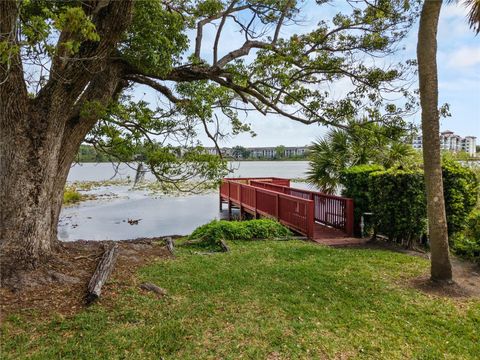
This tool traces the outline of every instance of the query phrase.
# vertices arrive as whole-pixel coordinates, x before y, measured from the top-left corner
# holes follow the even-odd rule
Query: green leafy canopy
[[[203,131],[216,144],[227,136],[251,131],[246,115],[255,112],[284,116],[293,121],[344,128],[352,125],[352,119],[365,118],[393,128],[403,124],[403,118],[416,110],[416,99],[409,89],[414,62],[396,63],[381,61],[399,50],[400,41],[405,37],[418,13],[418,1],[397,0],[353,1],[338,5],[338,13],[333,17],[320,19],[314,27],[303,26],[304,6],[313,6],[318,14],[331,3],[324,1],[305,3],[293,0],[221,0],[135,1],[121,34],[115,38],[115,22],[107,23],[108,16],[119,10],[115,2],[26,0],[19,3],[16,34],[0,38],[0,62],[7,68],[19,61],[29,65],[24,67],[24,79],[33,102],[41,98],[44,92],[64,81],[66,90],[77,86],[73,109],[81,108],[79,124],[86,119],[96,120],[85,140],[122,161],[142,158],[163,181],[173,181],[198,176],[216,180],[225,173],[225,163],[207,154],[198,142],[198,131]],[[109,68],[116,68],[119,80],[109,99],[104,99],[104,93],[90,88],[93,79]],[[150,96],[140,97],[140,86],[150,88],[158,94],[157,102]],[[69,78],[85,72],[84,85]],[[106,63],[89,75],[88,68],[100,62]],[[342,92],[335,91],[336,82],[348,84]],[[389,94],[400,94],[400,100],[390,101]],[[82,91],[88,91],[96,95],[82,97]],[[179,176],[183,171],[189,176]]]

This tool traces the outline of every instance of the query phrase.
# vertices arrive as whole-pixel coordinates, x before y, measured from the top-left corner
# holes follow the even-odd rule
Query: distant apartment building
[[[301,157],[305,156],[308,151],[308,147],[306,146],[302,147],[286,147],[285,150],[285,157],[294,157],[296,156]]]
[[[255,159],[265,159],[284,158],[301,157],[305,156],[308,150],[308,146],[304,146],[302,147],[282,147],[283,151],[283,154],[277,154],[279,147],[249,147],[245,148],[249,154],[248,158]],[[232,157],[241,158],[238,154],[234,154],[232,148],[221,148],[222,155],[228,157]],[[217,149],[213,147],[207,147],[206,149],[209,154],[217,154]]]
[[[462,141],[462,150],[466,152],[472,156],[476,156],[476,137],[472,136],[466,136]]]
[[[232,148],[228,148],[224,147],[225,148],[220,148],[221,154],[226,157],[228,157],[232,156]],[[205,147],[205,151],[206,150],[208,154],[214,155],[218,154],[218,151],[216,147]]]
[[[476,137],[472,136],[467,136],[463,138],[451,131],[448,130],[440,133],[440,148],[443,150],[455,152],[465,151],[467,153],[472,157],[476,155]],[[412,146],[416,149],[423,149],[423,139],[422,134],[413,138]]]
[[[277,155],[278,147],[263,147],[247,148],[250,152],[250,158],[264,158],[271,159],[279,157],[283,158],[294,157],[304,157],[307,151],[307,145],[302,147],[282,147],[283,153]]]

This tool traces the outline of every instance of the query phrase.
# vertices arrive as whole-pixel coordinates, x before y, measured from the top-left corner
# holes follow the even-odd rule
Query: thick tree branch
[[[234,60],[249,54],[250,50],[254,48],[263,49],[271,47],[271,44],[261,41],[246,41],[242,46],[242,47],[227,54],[219,60],[216,64],[217,67],[222,68],[229,63]]]
[[[292,0],[289,0],[286,5],[277,23],[277,24],[273,38],[272,43],[272,45],[276,44],[278,40],[281,28],[283,25],[287,12],[291,9],[292,5]]]
[[[25,101],[28,97],[23,68],[20,52],[15,49],[18,44],[17,33],[17,19],[19,10],[17,1],[13,0],[2,0],[0,3],[0,42],[4,42],[8,48],[2,50],[8,54],[6,62],[0,64],[0,92],[5,92],[5,96],[11,96],[12,93],[15,93],[15,97],[19,100],[21,99]]]
[[[217,30],[213,48],[213,64],[216,64],[218,59],[218,46],[221,34],[228,15],[230,11],[231,11],[233,7],[238,1],[239,0],[234,0],[227,9],[227,11],[223,14],[221,22],[220,22],[218,30]]]
[[[149,86],[153,89],[158,91],[166,97],[170,101],[176,104],[187,100],[176,97],[173,93],[168,87],[157,82],[145,76],[139,75],[130,74],[130,75],[123,76],[125,80],[133,81],[133,82]]]
[[[233,13],[241,11],[247,9],[251,6],[247,4],[248,5],[244,5],[236,7],[229,6],[225,11],[218,13],[204,19],[200,20],[197,24],[197,31],[195,43],[195,50],[194,54],[196,58],[200,59],[201,48],[203,37],[203,26],[213,21],[221,18]],[[237,0],[234,0],[233,3],[237,3]]]
[[[73,55],[68,55],[61,51],[52,59],[51,77],[46,85],[39,93],[38,98],[42,99],[49,96],[56,91],[63,93],[64,98],[74,101],[81,93],[90,80],[105,69],[115,48],[123,33],[130,23],[132,15],[133,4],[133,0],[126,0],[122,1],[111,1],[104,7],[93,15],[93,21],[100,39],[98,42],[90,41],[84,41],[80,47],[79,52]],[[60,47],[62,39],[68,39],[70,35],[67,32],[60,34],[59,45]]]

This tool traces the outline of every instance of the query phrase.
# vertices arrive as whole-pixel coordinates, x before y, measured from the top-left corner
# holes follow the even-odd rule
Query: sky
[[[451,130],[463,137],[469,135],[478,137],[477,143],[480,143],[480,35],[476,36],[469,27],[466,20],[467,10],[461,5],[443,5],[440,18],[438,36],[438,52],[437,57],[439,81],[439,104],[449,103],[452,116],[441,120],[441,130]],[[326,126],[312,125],[305,125],[282,117],[251,112],[246,120],[257,135],[253,138],[248,134],[241,134],[234,137],[230,137],[220,143],[221,146],[231,147],[237,145],[250,147],[259,146],[304,146],[321,137],[327,130]],[[330,17],[338,11],[337,5],[339,0],[335,0],[332,5],[320,6],[315,5],[313,1],[307,1],[303,8],[302,16],[301,33],[314,28],[319,19]],[[395,54],[392,60],[403,61],[416,58],[416,42],[418,27],[418,20],[402,44],[406,48]],[[222,54],[242,46],[243,38],[240,34],[220,43]],[[213,32],[205,28],[204,34],[205,45],[202,49],[202,58],[208,59],[212,57],[209,44],[213,43]],[[199,139],[206,146],[213,146],[212,142],[199,130]],[[407,120],[416,124],[420,124],[420,111]],[[283,29],[282,35],[287,37],[297,30],[293,27]],[[194,33],[189,35],[193,41]],[[418,82],[414,86],[418,89]]]

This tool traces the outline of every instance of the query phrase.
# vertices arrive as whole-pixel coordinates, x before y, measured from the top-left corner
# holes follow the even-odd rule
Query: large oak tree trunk
[[[83,139],[98,119],[98,114],[84,114],[85,105],[91,102],[106,107],[128,84],[121,80],[124,65],[110,57],[131,19],[133,2],[129,0],[104,2],[101,8],[86,6],[86,11],[96,10],[91,14],[101,41],[83,43],[75,59],[55,57],[52,61],[50,79],[34,98],[28,96],[20,54],[13,52],[7,65],[0,67],[0,229],[1,280],[18,270],[35,267],[43,258],[50,256],[57,243],[57,226],[63,198],[63,191],[70,167]],[[15,24],[18,17],[18,2],[11,0],[0,2],[0,40],[14,46],[18,42]],[[68,40],[68,32],[60,36]]]
[[[427,209],[431,254],[431,280],[451,282],[452,278],[452,269],[449,256],[449,247],[442,177],[439,126],[438,95],[438,85],[436,55],[437,49],[437,28],[442,1],[425,1],[422,9],[418,36],[417,53],[419,73],[420,95],[422,115],[423,149],[424,168],[427,200]]]
[[[0,116],[0,142],[2,158],[0,164],[0,204],[2,211],[0,219],[0,238],[2,249],[2,257],[11,259],[16,266],[23,267],[30,267],[35,266],[42,256],[48,254],[55,245],[56,237],[56,226],[55,221],[58,217],[59,209],[57,205],[62,200],[63,187],[56,185],[56,178],[59,171],[58,166],[58,160],[61,144],[62,125],[60,121],[53,123],[48,121],[49,115],[41,111],[30,110],[28,104],[24,104],[25,108],[12,111],[3,112]]]
[[[0,221],[0,242],[3,260],[2,277],[8,276],[10,272],[23,268],[35,267],[39,260],[51,253],[57,242],[57,226],[63,199],[63,192],[70,167],[82,141],[98,119],[98,114],[80,116],[80,112],[70,110],[69,103],[56,105],[38,101],[33,105],[28,102],[20,103],[12,101],[9,108],[0,114],[0,152],[2,156],[0,164],[0,204],[2,211]],[[120,80],[122,67],[113,65],[96,76],[84,93],[89,98],[94,98],[99,104],[106,105],[128,84]],[[6,96],[1,96],[1,100],[9,101]]]

